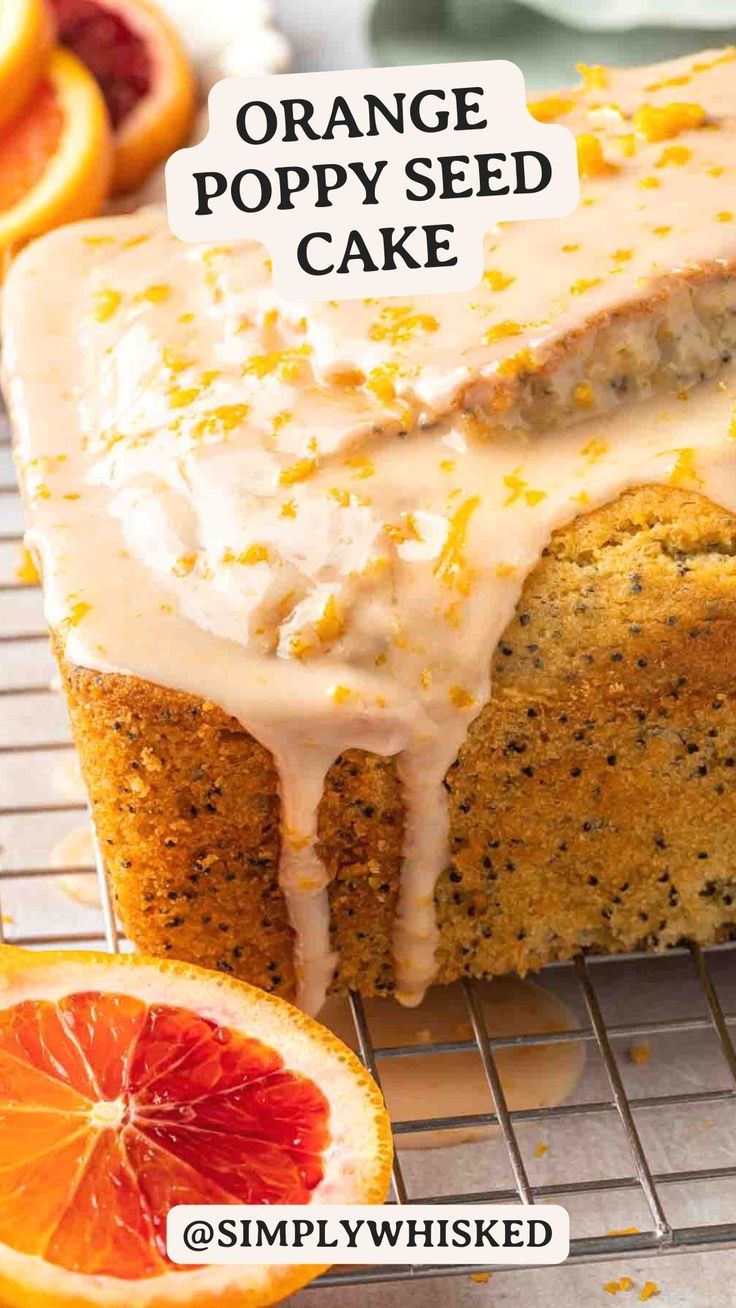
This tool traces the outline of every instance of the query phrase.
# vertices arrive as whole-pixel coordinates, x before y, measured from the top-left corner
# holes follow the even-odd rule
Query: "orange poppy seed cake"
[[[583,200],[565,220],[512,224],[488,233],[484,281],[472,292],[427,299],[289,304],[273,290],[262,246],[187,246],[173,239],[159,210],[77,224],[38,241],[15,262],[4,291],[5,375],[34,550],[95,821],[122,923],[139,948],[231,972],[317,1011],[330,986],[418,1002],[431,982],[533,969],[587,947],[608,952],[724,938],[736,927],[736,670],[736,421],[736,51],[726,49],[643,70],[583,69],[583,85],[536,101],[534,115],[567,124],[578,137]]]

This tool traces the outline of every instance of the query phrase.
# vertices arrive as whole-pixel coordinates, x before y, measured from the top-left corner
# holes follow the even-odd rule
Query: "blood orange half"
[[[104,103],[97,84],[81,62],[68,52],[56,49],[51,56],[31,100],[18,115],[0,129],[0,255],[7,256],[31,239],[62,223],[96,215],[108,193],[111,162],[110,132]]]
[[[235,1203],[382,1202],[387,1192],[391,1158],[390,1132],[380,1093],[356,1057],[329,1032],[284,1002],[237,981],[184,964],[94,954],[33,953],[0,947],[0,1302],[12,1308],[225,1308],[252,1308],[275,1303],[320,1273],[321,1267],[180,1267],[169,1262],[165,1248],[165,1215],[175,1203]]]
[[[195,107],[195,91],[193,75],[181,42],[170,24],[148,0],[52,0],[60,41],[76,53],[97,79],[106,101],[114,134],[115,151],[113,189],[117,193],[135,190],[142,185],[153,170],[184,142],[191,128]]]

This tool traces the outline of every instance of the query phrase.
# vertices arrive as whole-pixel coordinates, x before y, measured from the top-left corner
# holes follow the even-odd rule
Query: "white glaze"
[[[42,557],[48,622],[65,637],[66,658],[87,667],[124,672],[219,703],[271,751],[278,767],[282,805],[281,884],[293,928],[300,1003],[316,1012],[334,972],[326,872],[316,853],[317,811],[326,771],[351,746],[398,758],[406,811],[404,860],[394,940],[398,996],[415,1005],[435,975],[435,883],[447,860],[447,813],[442,779],[488,696],[491,655],[517,604],[523,582],[555,527],[638,484],[691,486],[736,511],[736,448],[731,433],[736,377],[733,365],[682,397],[651,398],[549,433],[487,427],[460,411],[461,395],[489,400],[499,367],[528,349],[539,357],[592,316],[657,289],[674,268],[724,262],[736,254],[736,223],[718,219],[733,191],[736,145],[730,125],[717,121],[734,68],[730,62],[693,75],[713,125],[678,133],[677,144],[692,151],[687,165],[656,166],[666,143],[639,140],[632,158],[618,154],[615,174],[590,178],[583,193],[594,201],[562,224],[519,224],[489,238],[488,267],[515,279],[498,291],[486,282],[474,296],[397,306],[386,302],[288,307],[272,294],[265,251],[256,244],[226,251],[176,243],[156,210],[69,228],[31,247],[12,272],[5,293],[6,377],[29,516],[29,541]],[[604,114],[576,92],[572,126],[616,120],[603,143],[614,152],[624,115],[640,104],[647,75],[622,73],[609,91],[621,109]],[[482,344],[497,322],[518,322],[519,333]],[[667,89],[643,97],[666,104],[674,93]],[[667,214],[670,237],[653,236]],[[641,179],[657,175],[661,187],[640,187]]]

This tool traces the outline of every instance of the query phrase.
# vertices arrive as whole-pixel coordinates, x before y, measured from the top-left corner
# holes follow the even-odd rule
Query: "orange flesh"
[[[52,83],[44,78],[34,92],[32,102],[23,111],[0,131],[0,213],[10,210],[30,192],[39,180],[57,149],[61,137],[64,119]]]
[[[165,1256],[165,1214],[175,1203],[306,1203],[323,1175],[322,1155],[329,1141],[327,1100],[313,1081],[286,1068],[276,1049],[177,1006],[149,1005],[130,996],[89,992],[70,995],[58,1002],[26,1001],[0,1013],[0,1241],[21,1252],[39,1256],[73,1271],[134,1279],[175,1269]]]
[[[76,54],[95,76],[104,95],[113,128],[117,130],[136,106],[150,91],[154,73],[152,57],[144,37],[135,30],[136,4],[129,5],[134,25],[127,21],[125,14],[110,9],[95,0],[52,0],[59,40]]]

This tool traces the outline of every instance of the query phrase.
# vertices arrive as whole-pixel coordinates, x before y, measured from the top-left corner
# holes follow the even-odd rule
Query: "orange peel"
[[[0,7],[0,128],[15,117],[31,98],[33,91],[43,72],[54,42],[55,26],[52,14],[46,0],[4,0]]]

